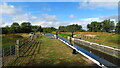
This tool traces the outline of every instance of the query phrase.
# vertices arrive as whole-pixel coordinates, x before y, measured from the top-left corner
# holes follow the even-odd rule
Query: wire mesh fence
[[[29,48],[29,44],[32,44],[36,39],[39,35],[40,34],[35,34],[37,35],[30,36],[30,37],[19,40],[16,40],[16,43],[14,45],[10,45],[6,47],[0,49],[0,55],[2,59],[2,60],[1,63],[2,61],[2,66],[8,66],[15,61],[18,57],[22,56],[22,54],[24,54],[27,50]]]
[[[15,45],[10,45],[10,46],[3,48],[2,49],[2,58],[3,66],[4,66],[10,62],[14,60],[15,60],[16,56],[15,53],[16,49],[15,51]]]

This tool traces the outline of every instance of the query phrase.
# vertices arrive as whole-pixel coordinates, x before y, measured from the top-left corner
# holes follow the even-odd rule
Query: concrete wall
[[[77,39],[75,37],[74,42],[75,42],[81,45],[83,45],[89,47],[93,49],[95,49],[102,52],[106,53],[115,57],[120,58],[120,53],[119,49],[117,49],[110,47],[102,45],[95,43],[90,42],[88,41]]]

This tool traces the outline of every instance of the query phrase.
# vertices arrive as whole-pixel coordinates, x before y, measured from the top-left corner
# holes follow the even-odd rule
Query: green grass
[[[71,34],[64,34],[58,33],[58,36],[61,36],[67,38],[69,36],[71,36]],[[51,34],[55,34],[57,33],[53,33]]]
[[[110,35],[98,35],[96,36],[100,39],[99,40],[91,39],[85,39],[84,37],[84,41],[85,40],[97,43],[109,46],[117,48],[120,48],[120,35],[114,34]]]
[[[36,41],[42,42],[38,44],[38,47],[40,48],[36,48],[40,50],[39,51],[37,54],[29,55],[24,57],[20,57],[12,64],[16,64],[15,66],[17,66],[21,65],[22,66],[93,66],[94,64],[94,63],[86,58],[79,54],[72,54],[72,49],[70,48],[66,45],[57,39],[53,38],[55,37],[51,37],[41,36],[43,37],[39,37]],[[22,62],[23,61],[25,62]],[[17,64],[18,64],[20,65],[18,65]]]
[[[115,47],[116,48],[120,48],[120,35],[116,34],[112,34],[106,35],[108,34],[102,35],[104,34],[100,34],[95,36],[99,38],[99,40],[93,39],[89,39],[81,38],[88,41],[93,42],[100,44],[102,44],[108,46]],[[71,36],[71,34],[64,34],[60,33],[57,35],[67,38],[69,36]],[[57,33],[52,33],[55,34]]]
[[[110,42],[119,43],[120,43],[119,40],[120,42],[120,35],[114,34],[112,35],[96,35],[101,39],[106,40]]]
[[[103,45],[110,46],[116,48],[120,48],[120,45],[118,44],[111,43],[99,41],[88,39],[82,39],[84,40],[96,43]]]
[[[2,47],[10,46],[11,45],[15,45],[17,39],[18,40],[25,38],[25,36],[21,36],[25,34],[24,33],[22,34],[23,33],[19,34],[4,34],[0,37],[2,37]],[[27,33],[26,35],[28,35]]]

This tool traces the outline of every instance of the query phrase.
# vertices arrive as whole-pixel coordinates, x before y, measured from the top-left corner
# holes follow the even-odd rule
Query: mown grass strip
[[[68,46],[61,42],[57,39],[56,39],[53,37],[48,37],[44,36],[40,38],[38,38],[36,42],[38,42],[33,46],[35,47],[32,47],[28,50],[32,50],[30,49],[34,50],[27,54],[35,53],[34,54],[34,55],[23,57],[19,57],[18,60],[20,61],[16,61],[20,63],[21,64],[15,66],[86,66],[93,65],[94,63],[80,55],[81,54],[75,54],[77,55],[72,54],[72,49],[68,47]],[[36,52],[40,51],[39,52],[39,53]]]
[[[35,42],[29,49],[26,53],[25,56],[29,56],[30,54],[30,53],[36,44],[36,40]]]

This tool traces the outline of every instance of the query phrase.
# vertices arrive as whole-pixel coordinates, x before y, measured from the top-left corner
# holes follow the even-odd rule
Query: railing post
[[[56,32],[56,39],[58,39],[58,32]]]
[[[77,52],[74,48],[72,54],[77,54]]]
[[[20,44],[18,39],[16,42],[16,56],[19,57],[19,44]]]

